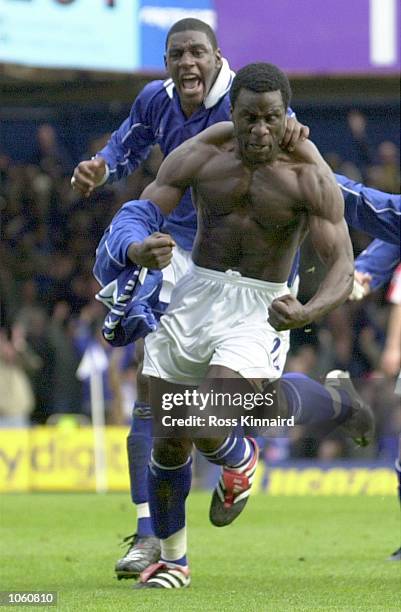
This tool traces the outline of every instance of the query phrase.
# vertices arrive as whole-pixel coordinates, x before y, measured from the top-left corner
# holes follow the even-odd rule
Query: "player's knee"
[[[158,439],[154,441],[153,450],[153,456],[156,462],[164,466],[173,467],[185,463],[191,453],[192,447],[191,441],[186,439],[167,439]]]

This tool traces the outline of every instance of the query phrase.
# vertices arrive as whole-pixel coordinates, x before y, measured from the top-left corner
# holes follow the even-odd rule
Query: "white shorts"
[[[178,246],[174,246],[172,261],[167,267],[162,270],[163,278],[163,282],[159,298],[161,302],[170,303],[171,295],[173,289],[177,283],[189,270],[192,264],[191,251],[187,251]]]
[[[162,318],[158,329],[146,337],[143,373],[149,376],[158,377],[176,384],[199,385],[204,379],[210,365],[221,365],[237,372],[245,378],[278,378],[282,374],[289,346],[289,331],[277,332],[267,322],[269,305],[276,298],[290,292],[286,283],[271,283],[241,276],[239,272],[229,270],[225,273],[198,267],[192,263],[190,270],[178,283],[172,292],[170,305]]]

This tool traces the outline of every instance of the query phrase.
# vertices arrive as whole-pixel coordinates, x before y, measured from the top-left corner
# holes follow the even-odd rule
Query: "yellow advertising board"
[[[397,485],[395,471],[388,467],[330,467],[326,469],[319,467],[311,467],[302,469],[294,468],[275,468],[269,471],[267,490],[272,495],[301,495],[327,496],[334,495],[347,495],[351,496],[360,495],[396,495]]]
[[[0,430],[0,492],[47,491],[95,491],[94,437],[92,428],[39,427],[26,430]],[[396,491],[396,477],[391,467],[379,465],[356,466],[345,464],[340,467],[336,465],[323,467],[310,464],[299,467],[294,463],[285,467],[270,467],[260,463],[257,473],[255,491],[265,491],[272,495],[387,495],[394,496]],[[111,491],[129,491],[129,483],[126,448],[127,427],[107,427],[105,433],[107,489]]]
[[[95,491],[95,473],[93,428],[38,427],[28,430],[0,430],[0,491]],[[112,491],[129,491],[129,483],[126,448],[127,429],[119,427],[108,427],[105,434],[107,475],[108,489]]]

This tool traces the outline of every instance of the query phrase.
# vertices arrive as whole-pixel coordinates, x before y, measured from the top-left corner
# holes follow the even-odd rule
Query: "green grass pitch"
[[[119,538],[133,531],[133,514],[127,494],[4,494],[0,500],[1,523],[1,591],[58,591],[58,606],[38,609],[70,611],[148,611],[152,612],[223,611],[261,611],[278,612],[312,610],[383,611],[401,609],[401,563],[385,561],[386,556],[401,543],[400,517],[396,499],[387,497],[275,497],[259,494],[252,497],[242,516],[230,527],[217,529],[211,526],[207,519],[210,494],[195,492],[190,495],[188,507],[190,557],[193,581],[190,589],[179,591],[132,591],[132,581],[116,581],[113,571],[114,563],[124,550],[118,547]]]

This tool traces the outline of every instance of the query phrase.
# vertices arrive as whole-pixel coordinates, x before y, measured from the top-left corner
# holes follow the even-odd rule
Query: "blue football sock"
[[[137,526],[136,531],[140,537],[154,535],[150,518],[150,513],[148,505],[148,497],[147,474],[148,466],[152,445],[152,421],[150,408],[146,403],[137,401],[133,410],[133,419],[131,429],[127,438],[127,449],[130,479],[131,497],[133,502],[137,508]]]
[[[352,405],[352,401],[347,392],[341,389],[337,389],[334,396],[332,390],[301,373],[287,373],[282,376],[281,381],[281,389],[284,393],[287,401],[288,411],[288,417],[295,416],[295,423],[301,425],[307,425],[324,423],[330,421],[340,425],[346,419],[350,412]]]
[[[136,505],[137,511],[137,525],[136,532],[139,537],[154,536],[150,514],[150,511],[148,503],[143,504],[144,509],[143,512],[146,513],[146,516],[140,516],[140,510],[142,505],[140,504]]]
[[[173,467],[165,467],[156,462],[152,457],[149,465],[148,476],[148,486],[152,523],[155,534],[161,541],[162,559],[167,562],[183,565],[187,565],[186,549],[185,501],[190,490],[192,474],[191,466],[192,460],[190,456],[184,465]]]
[[[198,449],[201,454],[210,462],[217,465],[222,465],[235,468],[240,468],[248,463],[253,454],[253,447],[247,439],[232,432],[223,442],[218,448],[210,452],[206,452]]]

